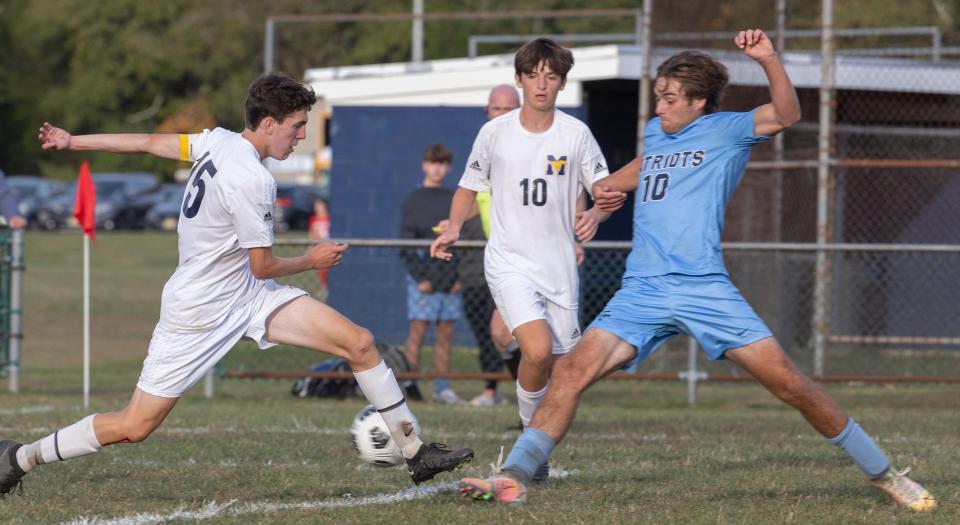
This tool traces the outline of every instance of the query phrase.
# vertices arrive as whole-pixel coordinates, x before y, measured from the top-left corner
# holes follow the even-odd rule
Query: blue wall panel
[[[332,236],[336,238],[390,239],[399,237],[401,205],[406,194],[419,186],[422,180],[421,161],[423,151],[431,144],[440,143],[454,152],[454,161],[444,185],[455,189],[477,132],[486,120],[482,108],[414,107],[336,107],[330,132],[333,155],[330,192]],[[407,335],[405,273],[395,250],[357,248],[331,273],[329,303],[353,321],[371,330],[378,340],[390,344],[404,344]],[[457,327],[457,344],[473,344],[468,326],[463,321]],[[426,344],[432,344],[432,334]]]
[[[418,186],[422,180],[421,161],[423,151],[431,144],[440,143],[454,152],[452,169],[445,182],[448,187],[455,188],[478,130],[487,121],[481,108],[435,107],[335,107],[331,125],[332,167],[330,193],[331,225],[333,238],[398,238],[401,204],[406,194]],[[350,251],[341,265],[331,271],[329,303],[355,322],[370,329],[378,340],[390,344],[404,344],[407,334],[405,278],[403,268],[394,250],[357,248]],[[456,328],[455,344],[474,345],[473,338],[464,320]],[[564,108],[565,112],[580,118],[584,112],[578,108]],[[432,344],[432,334],[426,344]]]

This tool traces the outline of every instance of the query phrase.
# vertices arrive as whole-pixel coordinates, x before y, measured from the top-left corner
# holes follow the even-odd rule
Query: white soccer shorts
[[[541,319],[546,320],[551,332],[553,343],[552,354],[566,354],[576,345],[581,335],[577,309],[565,308],[551,301],[539,293],[531,281],[520,274],[500,275],[496,282],[490,282],[491,294],[504,321],[511,333],[518,327],[529,322]]]
[[[178,398],[196,383],[231,350],[241,338],[247,338],[256,342],[261,349],[272,347],[276,344],[265,339],[267,318],[278,308],[308,292],[293,287],[280,285],[269,279],[252,300],[238,305],[213,328],[203,331],[175,331],[156,325],[137,386],[140,390],[157,397]]]

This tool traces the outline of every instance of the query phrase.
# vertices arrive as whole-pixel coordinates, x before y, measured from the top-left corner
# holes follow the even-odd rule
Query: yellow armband
[[[184,134],[179,134],[179,159],[183,161],[189,161],[190,159],[189,140],[188,135]]]

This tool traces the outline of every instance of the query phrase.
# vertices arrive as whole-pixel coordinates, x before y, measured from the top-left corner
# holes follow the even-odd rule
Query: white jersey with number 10
[[[534,283],[544,297],[565,308],[576,308],[578,304],[578,283],[575,250],[573,246],[576,203],[581,191],[609,174],[605,159],[589,129],[584,123],[560,111],[556,111],[552,126],[543,133],[530,133],[520,124],[520,110],[515,110],[486,123],[478,134],[459,185],[470,190],[491,192],[490,236],[485,253],[485,271],[492,286],[503,276],[515,273],[523,274]]]

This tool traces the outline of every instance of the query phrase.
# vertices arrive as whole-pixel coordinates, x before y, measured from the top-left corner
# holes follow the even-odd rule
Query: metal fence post
[[[274,57],[275,35],[275,21],[272,17],[268,17],[265,23],[264,50],[264,74],[269,73],[274,70]]]
[[[822,246],[830,242],[831,232],[829,206],[831,175],[831,158],[833,106],[833,62],[834,58],[833,9],[832,0],[822,0],[821,74],[819,120],[818,148],[817,231],[817,246],[813,326],[814,334],[814,375],[820,377],[824,375],[824,360],[829,328],[830,264],[830,256]]]
[[[687,392],[688,404],[693,406],[696,402],[697,383],[700,378],[697,369],[697,342],[693,337],[689,337],[688,348]]]
[[[24,268],[23,261],[23,230],[13,230],[11,242],[11,269],[9,315],[9,331],[8,338],[9,359],[10,363],[8,368],[9,378],[9,390],[13,393],[19,393],[20,387],[20,368],[22,335],[21,328],[21,321],[22,315],[21,305],[22,273]]]
[[[213,398],[215,394],[215,372],[216,366],[207,371],[204,380],[204,396],[207,398]]]
[[[650,87],[650,78],[649,73],[651,57],[652,41],[651,22],[653,7],[653,0],[644,0],[642,17],[642,38],[640,72],[639,101],[636,144],[636,152],[638,156],[643,154],[643,145],[644,129],[649,117]]]
[[[424,22],[423,18],[424,10],[424,0],[413,0],[413,9],[411,47],[411,62],[418,63],[423,62],[424,28]]]

